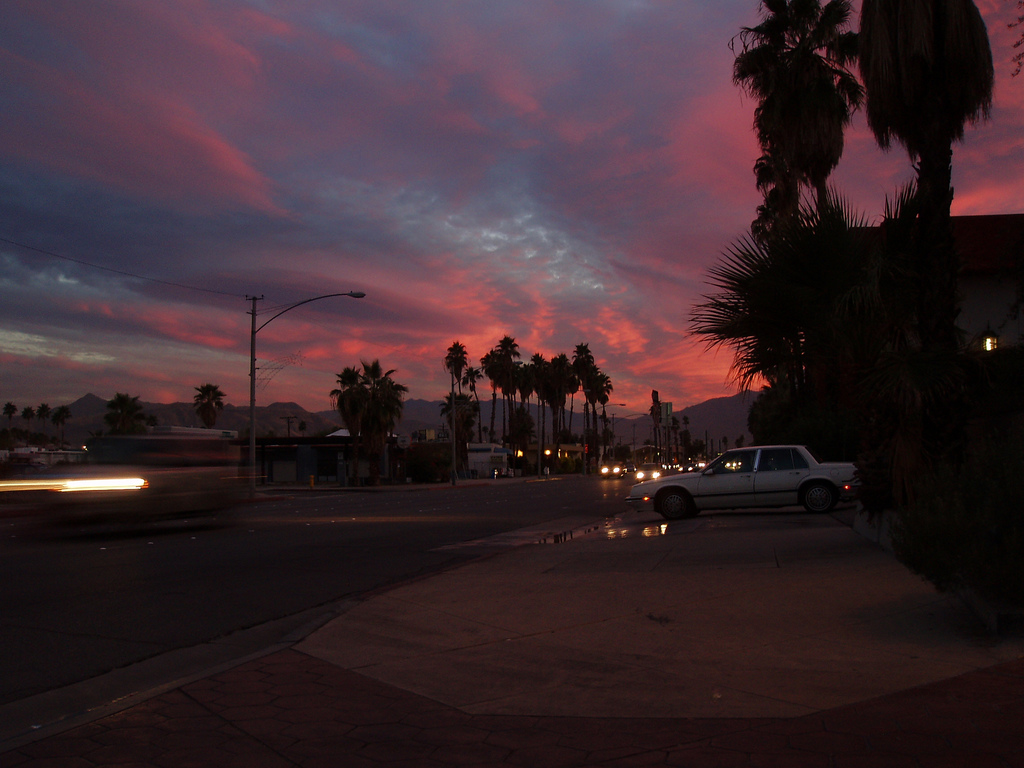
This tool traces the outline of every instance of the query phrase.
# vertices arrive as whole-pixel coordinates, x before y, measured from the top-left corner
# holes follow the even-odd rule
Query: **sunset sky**
[[[505,334],[515,337],[525,360],[538,351],[548,358],[585,341],[612,382],[619,415],[648,409],[652,388],[677,409],[734,392],[728,350],[710,354],[686,332],[691,308],[707,291],[707,271],[747,229],[759,202],[751,168],[759,152],[751,127],[754,102],[731,83],[730,37],[759,21],[757,0],[314,0],[298,3],[281,0],[6,0],[0,39],[0,402],[56,407],[90,392],[108,398],[121,391],[155,402],[189,401],[200,383],[216,382],[236,406],[248,403],[249,295],[261,295],[260,322],[291,303],[327,293],[364,291],[366,299],[328,298],[290,312],[259,332],[260,404],[291,400],[312,411],[327,409],[337,371],[376,358],[417,398],[442,399],[449,384],[441,362],[451,341],[462,340],[474,363]],[[982,0],[997,72],[992,121],[969,131],[954,153],[955,214],[1024,213],[1024,76],[1012,79],[1014,0]],[[859,211],[877,221],[887,197],[914,175],[904,150],[879,151],[859,114],[833,182]]]

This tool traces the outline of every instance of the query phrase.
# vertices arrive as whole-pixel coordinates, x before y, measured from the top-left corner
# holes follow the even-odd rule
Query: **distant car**
[[[625,465],[619,462],[601,462],[599,469],[599,476],[602,478],[611,479],[621,477],[624,471]]]
[[[628,503],[638,506],[653,505],[654,510],[667,519],[691,517],[704,510],[749,507],[770,507],[803,505],[808,512],[828,512],[841,499],[853,498],[856,491],[855,468],[852,463],[821,463],[803,446],[757,446],[726,451],[702,470],[665,476],[635,485],[626,499]]]
[[[663,469],[661,465],[656,463],[644,463],[637,468],[634,474],[637,482],[643,482],[658,478],[663,474]]]

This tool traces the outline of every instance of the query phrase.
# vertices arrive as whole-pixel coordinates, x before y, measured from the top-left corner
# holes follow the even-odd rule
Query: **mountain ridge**
[[[674,412],[676,418],[688,417],[690,433],[695,440],[710,439],[718,442],[725,436],[732,445],[740,435],[749,443],[750,437],[746,422],[750,404],[755,397],[755,393],[740,393],[711,399]],[[256,407],[256,431],[259,436],[314,436],[330,433],[344,426],[338,414],[331,410],[310,412],[293,402],[277,402]],[[65,440],[72,445],[82,444],[89,436],[106,430],[104,421],[107,400],[91,392],[68,405],[72,415],[64,427]],[[403,416],[394,430],[399,434],[407,434],[426,429],[441,429],[444,425],[440,414],[441,402],[410,398],[404,403]],[[192,402],[154,403],[139,401],[145,415],[155,417],[160,426],[203,427]],[[640,445],[651,436],[651,420],[647,414],[626,418],[615,414],[614,431],[619,443]],[[216,428],[248,433],[249,407],[226,404],[218,416]],[[490,422],[491,399],[481,398],[481,409],[484,426]],[[575,433],[583,430],[582,410],[577,407],[573,413],[572,428]],[[56,436],[57,428],[47,424],[46,433]],[[500,429],[501,415],[500,409],[496,415],[496,428]],[[550,411],[544,415],[550,429]],[[43,431],[40,425],[33,425],[33,431]],[[530,410],[536,418],[536,406]],[[611,421],[614,412],[607,412]]]

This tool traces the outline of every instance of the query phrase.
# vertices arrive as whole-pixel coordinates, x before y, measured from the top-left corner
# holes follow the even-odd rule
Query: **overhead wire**
[[[204,288],[146,276],[124,270],[117,269],[96,264],[80,259],[67,256],[16,241],[0,236],[0,241],[19,248],[91,268],[162,285],[237,298],[245,298],[238,294],[208,288]]]

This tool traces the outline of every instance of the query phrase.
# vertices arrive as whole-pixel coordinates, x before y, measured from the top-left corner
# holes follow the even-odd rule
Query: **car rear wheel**
[[[678,519],[695,516],[697,511],[692,499],[684,492],[677,489],[666,489],[658,494],[655,499],[655,510],[666,519]]]
[[[830,511],[838,501],[838,495],[835,489],[826,483],[814,483],[805,489],[803,495],[803,505],[808,512],[815,513],[822,513]]]

